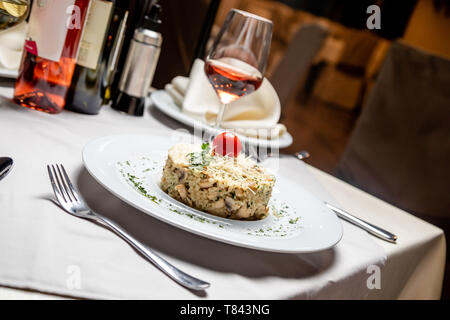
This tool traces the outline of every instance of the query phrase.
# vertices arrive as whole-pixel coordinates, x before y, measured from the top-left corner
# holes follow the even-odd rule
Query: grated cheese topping
[[[227,185],[234,185],[249,190],[253,193],[257,190],[266,186],[274,187],[275,177],[267,172],[264,168],[255,163],[250,157],[240,154],[236,157],[225,156],[214,154],[209,148],[203,147],[201,149],[199,145],[187,144],[177,148],[177,154],[170,154],[172,150],[169,150],[169,155],[177,158],[191,170],[196,170],[218,181],[222,181]]]

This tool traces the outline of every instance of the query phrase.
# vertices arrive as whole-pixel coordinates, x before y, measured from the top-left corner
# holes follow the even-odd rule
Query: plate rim
[[[15,79],[19,76],[19,70],[17,69],[9,69],[1,67],[0,68],[0,78]]]
[[[82,150],[82,158],[84,166],[89,173],[99,184],[116,197],[145,214],[157,219],[162,222],[184,231],[192,233],[198,236],[243,248],[267,252],[290,254],[310,253],[324,251],[334,247],[341,241],[344,233],[342,223],[336,215],[330,211],[338,222],[339,228],[338,235],[335,240],[328,245],[319,248],[309,249],[306,248],[301,250],[286,248],[281,249],[264,247],[243,242],[236,239],[230,239],[213,233],[209,233],[195,228],[187,224],[181,224],[169,218],[157,213],[155,213],[151,210],[140,205],[127,198],[103,181],[90,166],[90,161],[87,154],[90,148],[91,148],[100,142],[117,137],[130,136],[152,136],[148,133],[129,133],[125,134],[116,134],[99,137],[86,143]],[[285,241],[289,239],[280,239],[269,239],[273,241]],[[152,130],[155,134],[162,131],[160,130]]]

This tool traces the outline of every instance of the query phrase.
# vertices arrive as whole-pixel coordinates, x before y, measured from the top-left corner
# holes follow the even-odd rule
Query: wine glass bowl
[[[224,111],[226,105],[256,91],[261,85],[263,80],[269,54],[272,34],[272,21],[241,10],[232,9],[228,15],[206,59],[204,70],[207,77],[222,104],[216,119],[216,128],[220,127]]]
[[[252,67],[248,64],[237,59],[228,57],[224,57],[219,60],[208,60],[205,65],[205,72],[209,80],[217,94],[220,100],[224,105],[235,101],[244,96],[253,92],[259,88],[263,79],[261,73],[256,69]]]

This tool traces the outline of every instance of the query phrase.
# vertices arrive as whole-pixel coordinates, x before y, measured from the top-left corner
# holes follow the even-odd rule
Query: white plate
[[[261,221],[239,221],[221,218],[193,209],[171,198],[160,189],[159,183],[168,148],[175,143],[191,141],[194,137],[178,133],[176,140],[166,133],[154,133],[150,135],[114,135],[95,140],[86,145],[83,151],[83,161],[90,174],[107,189],[122,200],[142,211],[167,223],[192,233],[233,245],[265,251],[288,253],[302,253],[320,251],[331,247],[340,241],[343,231],[339,219],[323,203],[304,189],[298,181],[292,181],[287,177],[278,174],[276,184],[270,205],[270,215]],[[135,186],[139,182],[139,189]]]
[[[18,76],[18,70],[14,70],[8,69],[1,67],[0,68],[0,77],[7,78],[16,79]]]
[[[171,96],[164,90],[159,90],[152,93],[151,99],[155,106],[162,112],[186,125],[191,127],[200,128],[204,131],[214,135],[221,131],[214,128],[206,124],[183,113],[173,100]],[[277,139],[267,140],[259,139],[238,135],[242,142],[251,145],[266,148],[279,149],[289,147],[293,142],[292,136],[287,132]]]

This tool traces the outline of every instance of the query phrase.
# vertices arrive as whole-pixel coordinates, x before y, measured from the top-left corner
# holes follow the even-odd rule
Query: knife
[[[7,157],[0,157],[0,180],[2,180],[10,171],[13,165],[13,161],[11,158]]]
[[[330,209],[337,214],[338,217],[344,220],[361,228],[371,234],[381,239],[392,243],[396,243],[397,239],[396,235],[389,232],[368,222],[356,217],[345,211],[339,208],[332,205],[332,204],[325,202],[325,205]]]
[[[398,237],[394,234],[359,218],[351,214],[346,211],[331,204],[327,202],[324,202],[326,206],[334,212],[340,218],[344,220],[361,228],[371,234],[381,239],[392,243],[396,243]],[[306,151],[301,151],[293,154],[293,156],[302,161],[310,157],[310,154]]]

